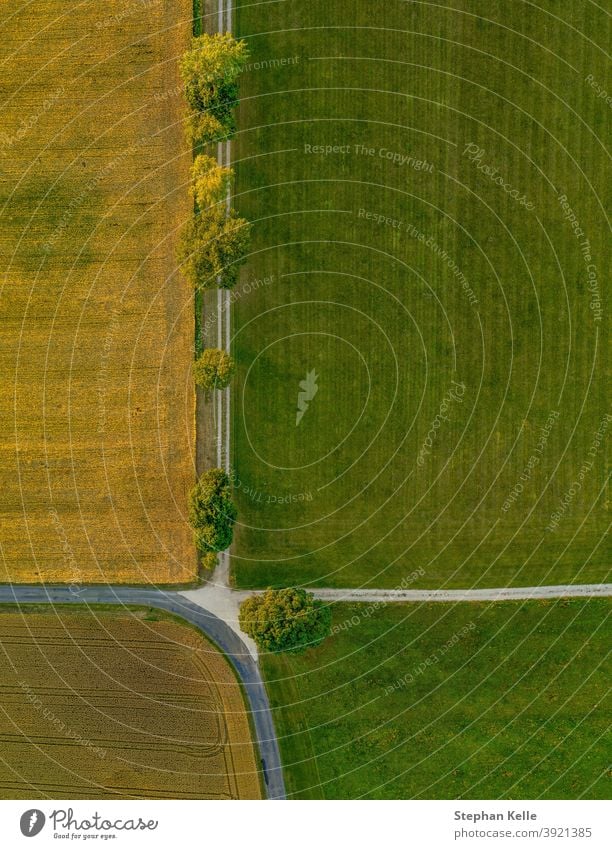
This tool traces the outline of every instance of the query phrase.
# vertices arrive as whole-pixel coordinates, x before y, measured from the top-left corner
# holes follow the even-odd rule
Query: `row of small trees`
[[[194,214],[182,234],[178,258],[183,272],[196,291],[217,287],[232,289],[238,280],[240,266],[244,263],[250,242],[250,224],[226,203],[234,175],[231,168],[220,165],[213,156],[201,151],[195,158],[192,168],[190,191],[194,202]],[[229,33],[212,35],[204,34],[193,39],[191,48],[183,57],[180,65],[189,109],[187,124],[188,136],[196,150],[232,138],[236,129],[234,111],[237,101],[239,76],[248,57],[246,44],[233,38]],[[223,390],[228,386],[236,367],[229,353],[220,349],[207,349],[197,359],[194,369],[194,381],[209,396],[214,389]]]
[[[237,101],[239,75],[248,57],[246,45],[227,34],[200,35],[193,39],[191,48],[182,58],[180,65],[189,111],[186,128],[196,154],[192,167],[190,189],[194,205],[193,215],[182,233],[178,256],[182,271],[196,291],[218,287],[230,290],[237,282],[240,266],[244,263],[250,240],[250,225],[229,206],[227,201],[234,174],[232,169],[221,165],[206,152],[207,146],[230,139],[235,133],[234,109]],[[228,476],[221,468],[213,468],[202,475],[189,495],[189,518],[194,531],[195,542],[205,568],[216,563],[216,553],[230,547],[237,513]],[[194,380],[209,398],[211,392],[227,388],[236,366],[229,353],[221,349],[210,348],[203,351],[194,364]]]
[[[194,159],[191,178],[191,192],[194,203],[194,213],[182,235],[178,258],[183,272],[196,291],[213,288],[232,289],[237,282],[240,266],[245,262],[250,240],[250,225],[227,203],[234,172],[204,152],[200,152]],[[245,42],[236,41],[229,33],[197,36],[180,64],[190,111],[187,123],[189,137],[196,151],[232,137],[236,130],[234,114],[238,91],[238,77],[248,57]],[[270,590],[248,599],[241,605],[239,618],[241,628],[254,639],[262,650],[299,652],[320,643],[330,631],[331,615],[329,608],[302,589],[287,588],[280,590]],[[195,542],[205,567],[211,568],[216,561],[216,555],[231,545],[237,512],[232,496],[229,476],[221,468],[213,468],[202,475],[189,494],[189,518],[194,531]],[[228,352],[221,349],[211,348],[203,351],[194,364],[194,380],[209,396],[215,390],[223,390],[228,386],[235,370],[235,364]]]
[[[233,170],[219,164],[214,157],[201,152],[195,159],[192,168],[191,191],[194,201],[194,214],[183,233],[179,250],[179,261],[185,275],[196,289],[220,288],[231,289],[237,282],[240,266],[244,263],[250,240],[250,224],[227,204],[228,191],[233,178]],[[190,111],[187,123],[188,134],[195,150],[203,150],[209,145],[230,139],[235,133],[234,109],[237,99],[239,75],[248,57],[246,45],[227,34],[204,34],[193,39],[192,48],[182,57],[181,70]]]

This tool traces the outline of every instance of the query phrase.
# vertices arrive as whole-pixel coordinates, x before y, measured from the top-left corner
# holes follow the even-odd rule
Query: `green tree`
[[[191,48],[181,59],[180,68],[185,86],[186,97],[191,109],[191,116],[188,125],[194,143],[206,143],[230,138],[235,131],[234,107],[237,101],[238,91],[237,79],[248,58],[248,51],[245,41],[237,41],[230,33],[212,35],[204,34],[193,39]]]
[[[227,131],[218,119],[207,112],[190,112],[185,120],[185,130],[188,142],[197,145],[213,144],[223,140],[227,137]],[[233,115],[231,119],[233,122]]]
[[[210,348],[204,350],[194,364],[194,378],[196,385],[204,390],[208,394],[215,390],[223,390],[228,386],[235,371],[235,362],[228,352],[222,349]]]
[[[178,259],[186,277],[196,289],[209,289],[218,286],[224,289],[232,289],[238,280],[240,266],[245,262],[250,240],[250,223],[239,217],[233,209],[226,215],[225,209],[216,206],[201,212],[190,220],[183,233],[178,253]]]
[[[189,518],[194,531],[196,546],[201,553],[223,551],[231,544],[233,536],[233,528],[237,515],[237,511],[232,499],[229,476],[221,468],[213,468],[202,475],[189,494]]]
[[[239,613],[239,623],[243,631],[253,638],[260,649],[273,652],[289,652],[298,653],[319,644],[329,635],[331,626],[331,611],[329,607],[301,588],[288,588],[279,590],[268,589],[264,594],[250,597],[242,603]]]
[[[191,193],[194,198],[199,210],[203,211],[225,199],[233,177],[232,169],[218,164],[216,159],[208,155],[201,154],[195,158],[192,168],[192,176]]]

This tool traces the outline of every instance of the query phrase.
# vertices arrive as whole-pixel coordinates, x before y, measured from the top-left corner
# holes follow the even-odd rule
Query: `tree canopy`
[[[191,49],[184,54],[180,63],[180,69],[185,85],[185,93],[192,113],[188,125],[194,143],[208,143],[229,138],[235,133],[235,122],[233,110],[236,103],[238,92],[237,79],[248,58],[248,51],[245,41],[238,41],[229,33],[216,33],[212,35],[204,34],[193,39]]]
[[[186,277],[196,289],[208,289],[217,286],[224,289],[232,289],[238,280],[240,266],[245,262],[250,240],[251,225],[232,209],[226,214],[225,209],[216,206],[196,214],[188,223],[182,235],[178,256],[179,261]]]
[[[239,615],[239,623],[243,631],[253,638],[260,649],[272,652],[290,652],[297,653],[320,644],[330,632],[331,624],[331,611],[329,607],[301,588],[287,588],[279,590],[268,589],[264,594],[250,597],[241,604]]]
[[[194,531],[196,546],[201,553],[223,551],[231,544],[233,536],[233,528],[237,515],[237,511],[231,496],[231,487],[228,475],[221,468],[213,468],[203,474],[189,494],[189,518]]]
[[[197,386],[209,393],[215,390],[223,390],[228,386],[235,371],[235,362],[229,353],[223,349],[209,348],[203,351],[194,364],[194,379]]]
[[[200,154],[195,158],[192,168],[192,176],[191,193],[200,211],[204,211],[210,207],[225,200],[227,192],[233,177],[233,172],[231,168],[219,165],[214,157],[204,154]]]

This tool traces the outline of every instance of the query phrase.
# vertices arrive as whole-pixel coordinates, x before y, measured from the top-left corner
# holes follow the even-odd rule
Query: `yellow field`
[[[260,798],[260,785],[245,707],[236,677],[223,656],[196,631],[168,619],[139,612],[78,612],[57,608],[54,613],[0,613],[0,642],[4,648],[0,662],[0,798]]]
[[[192,1],[160,2],[42,0],[36,4],[20,1],[2,5],[0,51],[0,324],[0,581],[139,582],[186,582],[195,576],[196,560],[185,512],[187,492],[193,482],[194,393],[190,374],[194,329],[192,293],[175,268],[176,234],[190,212],[187,184],[191,157],[181,126],[184,110],[177,61],[191,38]]]

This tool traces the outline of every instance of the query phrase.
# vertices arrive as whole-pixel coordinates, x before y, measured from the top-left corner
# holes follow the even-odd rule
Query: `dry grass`
[[[190,373],[193,345],[193,295],[175,268],[176,233],[191,210],[186,188],[191,158],[180,124],[184,110],[177,64],[191,34],[191,2],[165,3],[108,2],[101,4],[47,0],[7,5],[0,14],[3,35],[0,45],[0,98],[4,118],[0,134],[0,388],[0,581],[183,582],[194,577],[196,559],[185,515],[186,494],[193,481],[194,394]]]
[[[161,616],[139,612],[77,611],[58,608],[52,613],[0,613],[0,640],[4,648],[0,664],[0,798],[261,798],[256,759],[241,691],[233,672],[223,656],[193,629]]]

